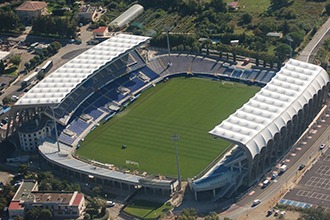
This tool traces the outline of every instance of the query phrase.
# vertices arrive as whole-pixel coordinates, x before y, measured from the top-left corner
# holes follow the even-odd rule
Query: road
[[[277,196],[283,196],[287,190],[291,190],[289,189],[293,186],[301,174],[302,173],[297,172],[299,167],[302,163],[306,164],[306,160],[307,161],[311,162],[311,159],[316,158],[320,155],[319,148],[320,143],[329,143],[330,125],[308,150],[304,153],[305,154],[301,157],[281,176],[277,182],[272,184],[265,189],[261,194],[257,193],[251,196],[247,195],[236,204],[235,204],[225,212],[220,215],[222,217],[228,217],[234,219],[236,219],[245,215],[249,215],[246,213],[253,213],[253,209],[258,209],[258,207],[252,208],[251,205],[253,200],[257,198],[261,200],[263,204],[264,203],[269,203],[274,205],[277,201]],[[322,44],[330,35],[330,17],[319,29],[312,39],[296,59],[306,62],[311,62],[316,53],[318,49]],[[328,126],[329,122],[325,125]]]
[[[303,50],[297,58],[299,60],[306,62],[312,62],[314,56],[315,56],[318,49],[322,44],[330,35],[330,16],[327,21],[322,25],[312,39]]]
[[[275,181],[264,190],[257,186],[250,192],[255,191],[256,193],[252,195],[247,195],[237,203],[232,206],[229,210],[224,213],[221,213],[221,216],[229,217],[233,219],[237,219],[242,216],[246,215],[248,213],[250,214],[258,211],[259,206],[255,207],[251,207],[253,200],[258,198],[263,202],[261,203],[269,205],[264,211],[264,215],[269,208],[276,204],[279,198],[283,196],[288,190],[292,189],[299,180],[303,172],[297,170],[301,164],[307,164],[306,170],[312,163],[321,153],[319,146],[324,143],[329,144],[329,140],[330,128],[328,126],[330,122],[329,116],[326,121],[321,124],[325,127],[318,130],[318,132],[312,134],[307,132],[306,136],[307,142],[312,143],[311,145],[305,145],[301,148],[306,148],[306,150],[301,157],[297,156],[290,161],[288,170],[279,177],[275,183]]]
[[[39,67],[42,67],[47,61],[52,60],[53,62],[53,66],[51,70],[48,74],[54,70],[55,70],[67,62],[74,57],[78,55],[84,51],[90,48],[92,46],[87,45],[87,41],[92,38],[92,32],[87,30],[88,24],[80,28],[81,36],[80,36],[82,43],[78,45],[76,44],[69,43],[68,44],[69,40],[60,40],[63,46],[58,53],[44,61]],[[22,91],[19,90],[21,87],[20,83],[30,74],[35,70],[32,70],[31,72],[25,75],[20,75],[18,79],[13,83],[5,90],[4,94],[0,95],[0,102],[4,97],[14,95],[18,96],[22,95]],[[26,39],[30,42],[34,42],[41,41],[48,43],[53,42],[41,37],[28,36],[28,40],[26,35],[22,35],[16,38],[7,38],[10,40],[17,41],[21,41]],[[22,53],[22,59],[23,57],[22,63],[24,63],[34,56],[25,50],[21,50],[16,48],[12,50],[12,53]],[[70,56],[65,56],[66,54],[70,54]]]

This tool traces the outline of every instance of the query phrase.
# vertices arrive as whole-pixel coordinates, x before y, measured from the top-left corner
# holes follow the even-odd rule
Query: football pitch
[[[127,168],[133,170],[137,170],[141,173],[145,171],[149,174],[176,177],[176,168],[175,145],[171,138],[173,133],[179,133],[178,149],[181,172],[183,178],[194,177],[211,163],[219,154],[223,153],[230,143],[221,139],[214,139],[207,133],[251,98],[260,88],[241,84],[218,81],[201,78],[173,78],[143,92],[139,98],[124,110],[116,115],[106,123],[102,124],[87,135],[77,151],[77,155],[104,163],[113,164],[120,168]],[[127,164],[127,161],[137,162],[139,165]],[[123,144],[127,148],[122,148]]]

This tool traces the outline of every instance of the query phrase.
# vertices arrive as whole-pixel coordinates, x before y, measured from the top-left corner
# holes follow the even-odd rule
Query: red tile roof
[[[44,9],[46,6],[47,8],[47,4],[46,2],[38,1],[25,1],[25,2],[20,5],[20,6],[16,8],[16,10],[23,11],[36,11]]]
[[[235,2],[230,2],[229,5],[229,7],[236,9],[239,5],[239,2],[237,1],[233,1]]]
[[[78,206],[80,203],[83,197],[83,194],[79,193],[78,193],[75,198],[72,205]]]
[[[14,210],[23,209],[23,207],[21,206],[19,201],[12,201],[10,204],[8,209],[10,210]]]
[[[105,26],[100,26],[100,27],[94,30],[93,29],[93,33],[104,33],[107,29],[107,27]]]

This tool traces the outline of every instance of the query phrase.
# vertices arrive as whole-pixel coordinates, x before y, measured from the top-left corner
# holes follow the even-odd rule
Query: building
[[[0,62],[3,61],[3,62],[10,56],[10,52],[4,51],[0,51]]]
[[[19,18],[23,21],[31,22],[34,19],[40,16],[47,14],[47,3],[42,1],[25,1],[18,7],[16,9],[17,14]]]
[[[85,202],[84,195],[76,191],[74,192],[39,192],[37,182],[33,180],[24,180],[21,184],[16,193],[9,206],[9,214],[10,218],[14,218],[16,216],[20,216],[24,217],[25,213],[30,209],[34,207],[39,207],[43,208],[50,209],[52,213],[54,218],[75,218],[80,217],[85,209]]]
[[[222,138],[232,143],[234,147],[228,152],[210,170],[190,181],[190,185],[195,194],[196,201],[200,195],[205,194],[211,195],[214,201],[222,197],[230,197],[240,186],[244,186],[248,187],[254,184],[270,169],[275,165],[278,161],[293,145],[315,119],[319,112],[323,109],[329,89],[329,75],[322,67],[296,60],[290,59],[285,65],[267,85],[261,89],[258,93],[239,109],[209,132],[212,135],[216,138]]]
[[[47,122],[43,117],[43,120],[37,118],[37,119],[29,121],[29,122],[21,126],[18,132],[20,144],[23,151],[36,151],[38,148],[39,144],[39,140],[40,140],[50,135],[50,132],[54,125],[51,120]]]
[[[16,192],[10,204],[8,209],[10,218],[14,218],[16,216],[24,216],[25,212],[24,206],[24,202],[29,202],[34,200],[33,196],[32,195],[32,191],[37,191],[38,189],[38,185],[36,181],[32,180],[24,180],[19,187]]]
[[[228,3],[228,7],[230,11],[234,11],[238,10],[239,6],[239,2],[237,1],[232,2]]]
[[[101,26],[98,28],[93,30],[93,34],[94,38],[101,38],[105,37],[108,33],[108,27],[106,26]]]
[[[78,20],[93,21],[96,15],[97,9],[96,7],[88,5],[83,5],[81,6],[80,6],[78,14]]]
[[[127,25],[134,19],[141,14],[144,10],[143,6],[142,6],[138,4],[135,4],[132,6],[124,12],[118,17],[110,23],[110,27],[113,28],[118,28],[120,29]]]
[[[28,210],[34,207],[40,207],[50,209],[52,213],[54,218],[60,218],[58,219],[67,218],[76,218],[82,215],[85,208],[85,201],[83,193],[78,193],[77,191],[73,192],[39,192],[33,191],[35,192],[31,192],[32,197],[34,198],[33,201],[30,200],[23,203],[26,210]]]

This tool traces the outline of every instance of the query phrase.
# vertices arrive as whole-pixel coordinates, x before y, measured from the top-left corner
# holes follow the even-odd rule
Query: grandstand
[[[119,34],[88,50],[56,70],[25,94],[14,106],[10,116],[12,126],[10,132],[36,118],[44,117],[48,120],[46,136],[40,141],[39,151],[44,159],[56,170],[84,181],[129,189],[143,188],[147,191],[166,193],[174,193],[178,181],[171,178],[157,178],[139,174],[125,173],[116,169],[115,165],[103,164],[71,156],[74,149],[87,134],[101,123],[108,120],[146,89],[169,77],[182,76],[196,76],[265,86],[258,94],[226,120],[222,122],[209,133],[215,137],[230,141],[233,145],[224,156],[215,161],[212,166],[189,181],[190,185],[194,192],[196,200],[203,194],[211,195],[211,199],[215,201],[219,198],[231,196],[241,185],[250,186],[290,147],[321,108],[329,86],[328,77],[320,67],[294,60],[290,60],[277,75],[273,70],[257,69],[241,69],[218,60],[196,55],[178,54],[171,54],[172,66],[168,66],[168,55],[161,55],[151,58],[146,62],[139,52],[139,47],[148,42],[149,38],[124,34]],[[56,119],[57,125],[52,127],[52,119]],[[57,134],[59,142],[55,142]]]
[[[202,56],[195,55],[181,54],[171,54],[170,59],[172,63],[171,67],[167,66],[168,60],[168,55],[164,54],[151,59],[148,65],[154,72],[163,75],[184,74],[188,73],[214,75],[221,79],[234,81],[257,85],[262,86],[266,85],[275,75],[275,71],[271,70],[263,69],[242,69],[234,66],[230,66],[226,63],[222,61],[216,60]]]
[[[231,142],[236,145],[225,156],[207,172],[200,175],[190,181],[190,185],[195,194],[195,199],[206,194],[210,195],[214,201],[224,196],[229,197],[242,185],[249,186],[253,184],[273,165],[277,162],[279,158],[287,152],[312,121],[324,105],[329,89],[329,76],[325,70],[318,66],[291,59],[286,64],[266,86],[238,110],[214,128],[209,133],[215,137],[222,138]],[[265,79],[263,70],[255,74],[255,80],[261,81]]]

